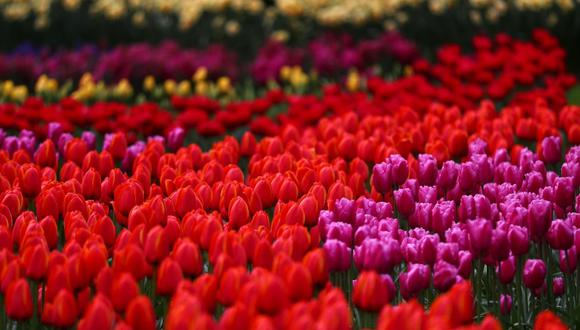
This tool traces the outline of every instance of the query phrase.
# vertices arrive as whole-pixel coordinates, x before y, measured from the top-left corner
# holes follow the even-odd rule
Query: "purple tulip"
[[[501,163],[504,163],[509,162],[509,155],[506,149],[504,148],[499,148],[501,149],[497,149],[495,153],[493,158],[493,162],[494,166],[496,166]]]
[[[329,268],[330,271],[345,271],[349,269],[351,265],[351,251],[346,244],[338,240],[331,239],[324,242],[323,248],[327,256]]]
[[[409,175],[409,171],[408,164],[407,160],[397,154],[389,155],[388,162],[392,165],[391,170],[391,177],[394,184],[399,186],[403,184],[407,179]]]
[[[473,256],[471,252],[464,250],[460,251],[459,252],[459,265],[458,267],[459,275],[465,279],[469,279],[473,268]]]
[[[352,228],[350,224],[341,222],[333,222],[328,225],[326,235],[326,239],[336,239],[343,242],[348,246],[352,246],[353,237]]]
[[[439,243],[437,247],[437,261],[442,260],[454,265],[459,265],[459,247],[457,243]]]
[[[507,259],[509,255],[509,246],[507,234],[505,231],[498,229],[493,229],[491,237],[491,244],[489,250],[491,257],[496,261],[501,261]]]
[[[548,201],[541,199],[536,199],[531,202],[528,207],[528,227],[531,238],[537,241],[542,239],[545,235],[549,228],[552,217],[552,204]]]
[[[397,208],[398,212],[406,218],[408,218],[415,210],[415,202],[411,190],[407,188],[403,188],[395,191],[394,194],[395,201]]]
[[[560,250],[566,250],[573,246],[574,242],[574,233],[573,229],[569,223],[565,221],[561,220],[554,220],[551,224],[547,234],[547,238],[548,242],[553,249]]]
[[[514,165],[510,165],[505,168],[504,178],[506,183],[507,182],[513,184],[514,184],[518,187],[520,187],[523,181],[523,175],[522,171],[518,167]]]
[[[453,265],[442,260],[441,260],[436,263],[434,267],[433,278],[433,286],[441,292],[447,291],[452,285],[456,283],[456,277],[458,274],[457,268]]]
[[[417,198],[418,202],[425,203],[429,203],[433,204],[436,203],[437,199],[437,191],[435,187],[427,186],[420,186],[419,189]]]
[[[399,243],[392,239],[388,239],[380,241],[377,239],[367,239],[359,246],[355,248],[354,259],[355,265],[359,271],[362,270],[374,270],[382,274],[391,272],[394,267],[402,261],[402,255]]]
[[[501,283],[506,284],[506,285],[512,282],[515,276],[516,270],[515,256],[511,256],[505,260],[500,262],[498,268],[497,266],[497,271],[498,279],[499,277]]]
[[[415,179],[408,179],[408,180],[404,182],[405,183],[401,185],[400,188],[405,188],[410,189],[413,195],[414,199],[417,199],[418,197],[420,187],[418,181]]]
[[[491,205],[489,200],[484,195],[478,194],[473,197],[473,199],[476,217],[488,219],[491,219]]]
[[[546,163],[551,164],[557,163],[561,158],[561,140],[559,136],[551,136],[543,139],[541,144],[542,148],[542,156]]]
[[[560,269],[565,273],[572,274],[576,270],[577,266],[578,258],[576,246],[572,246],[569,250],[559,250],[559,261]]]
[[[500,310],[501,314],[505,315],[510,313],[511,312],[513,299],[512,299],[511,295],[506,294],[502,294],[500,297]]]
[[[399,278],[401,293],[406,300],[416,296],[422,291],[428,288],[430,284],[430,271],[429,266],[420,264],[410,264],[407,272],[402,273]]]
[[[494,168],[493,163],[491,158],[486,155],[479,154],[471,156],[471,160],[475,165],[477,169],[477,177],[479,184],[487,183],[493,180],[494,176]]]
[[[408,219],[409,225],[412,227],[419,227],[425,229],[431,229],[431,218],[433,205],[428,203],[415,203],[415,211]]]
[[[485,254],[488,250],[491,244],[492,230],[492,225],[490,221],[483,219],[478,219],[476,220],[468,221],[467,226],[468,233],[471,244],[471,249],[472,253],[477,256],[481,256]]]
[[[567,162],[563,164],[561,170],[562,176],[566,177],[570,177],[573,179],[573,183],[574,189],[578,189],[580,186],[580,162],[576,161],[574,162]]]
[[[391,164],[385,163],[380,163],[373,166],[372,183],[373,186],[379,193],[384,194],[392,189],[391,169],[392,168]]]
[[[557,297],[564,295],[564,294],[566,290],[566,285],[565,281],[563,277],[556,277],[554,278],[553,279],[552,286],[554,295]]]
[[[432,230],[442,236],[452,225],[454,221],[455,215],[455,204],[449,200],[445,202],[441,202],[435,205],[432,210],[431,226]]]
[[[530,241],[528,236],[528,232],[527,228],[515,225],[510,227],[508,231],[508,240],[511,252],[516,256],[521,256],[527,253],[529,249],[529,245]]]
[[[437,258],[437,247],[439,243],[439,237],[436,235],[426,235],[420,238],[418,243],[420,258],[423,263],[432,265],[436,262]]]
[[[459,221],[463,223],[476,218],[475,200],[474,200],[473,196],[469,195],[465,195],[461,197],[458,212]]]
[[[524,149],[520,151],[518,163],[519,168],[521,169],[524,174],[529,172],[533,170],[534,164],[537,159],[537,157],[535,153],[534,153],[530,150],[526,148],[524,148]]]
[[[470,161],[461,164],[459,173],[458,180],[461,190],[466,191],[472,191],[477,185],[479,183],[476,165]]]
[[[334,209],[336,221],[339,221],[348,223],[352,223],[355,217],[356,207],[355,202],[346,198],[340,198],[335,203],[335,209]]]
[[[528,259],[525,264],[523,274],[523,278],[524,284],[527,288],[532,289],[536,289],[541,288],[544,283],[545,278],[547,270],[544,261],[540,259]]]
[[[57,122],[51,122],[48,124],[48,128],[47,137],[52,140],[55,144],[55,146],[58,142],[61,134],[63,134],[64,130],[63,125]]]
[[[478,138],[468,144],[468,154],[469,156],[478,155],[484,155],[486,154],[487,144],[484,140]]]
[[[532,171],[528,173],[525,176],[523,183],[522,190],[528,191],[529,192],[533,192],[537,193],[544,185],[544,178],[541,173],[540,173],[536,171]]]
[[[168,148],[173,151],[175,151],[181,147],[182,147],[184,142],[186,133],[184,129],[180,127],[174,127],[169,133],[167,139]]]
[[[563,208],[570,206],[574,203],[574,190],[573,179],[569,177],[559,177],[555,179],[553,189],[554,187],[554,198],[553,200],[555,204]]]
[[[418,172],[418,180],[420,185],[429,186],[433,186],[436,181],[438,172],[437,161],[433,155],[427,154],[420,154],[418,157],[418,165],[419,163]]]
[[[444,162],[442,167],[438,174],[437,180],[436,181],[438,188],[442,189],[442,190],[446,191],[454,187],[456,183],[459,171],[458,166],[455,162],[451,161]]]
[[[95,150],[96,148],[96,136],[93,132],[89,131],[84,131],[81,135],[81,139],[86,143],[90,151],[91,150]]]

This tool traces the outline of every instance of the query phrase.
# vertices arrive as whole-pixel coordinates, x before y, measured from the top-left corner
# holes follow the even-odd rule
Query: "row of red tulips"
[[[324,84],[321,98],[313,94],[298,95],[276,89],[268,91],[265,95],[251,100],[232,101],[225,105],[204,96],[172,97],[170,110],[151,103],[130,106],[118,103],[101,102],[89,106],[67,98],[55,104],[45,104],[37,98],[30,98],[21,105],[7,104],[0,105],[0,127],[6,129],[31,130],[41,137],[46,136],[48,122],[58,121],[69,131],[79,127],[103,133],[114,131],[123,131],[136,136],[147,136],[166,133],[175,127],[182,127],[188,132],[204,136],[220,136],[237,128],[246,127],[256,134],[271,136],[276,134],[287,124],[303,127],[309,126],[326,117],[353,111],[362,117],[369,115],[396,115],[401,107],[409,107],[422,118],[436,102],[448,107],[457,106],[461,111],[468,111],[478,108],[482,99],[491,98],[499,108],[506,105],[522,107],[524,111],[533,108],[538,98],[543,98],[548,106],[558,112],[566,103],[565,93],[575,82],[574,76],[567,73],[565,65],[565,52],[546,31],[537,30],[532,41],[521,41],[505,35],[499,35],[493,39],[480,37],[474,39],[475,53],[464,55],[457,46],[447,46],[440,49],[434,64],[419,60],[413,65],[414,73],[408,77],[393,81],[371,76],[366,81],[366,88],[356,91],[360,86],[347,83],[349,90],[345,90],[338,84]],[[522,134],[529,136],[537,131],[534,122],[521,124]],[[578,136],[580,127],[572,123],[567,129],[568,134]]]

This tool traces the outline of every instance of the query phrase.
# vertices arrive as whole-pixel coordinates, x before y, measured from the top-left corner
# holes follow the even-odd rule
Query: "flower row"
[[[287,126],[279,136],[256,141],[248,132],[241,141],[226,137],[205,153],[195,144],[180,148],[183,132],[173,130],[167,139],[167,153],[165,139],[155,136],[147,142],[129,143],[123,133],[106,135],[99,153],[95,136],[85,132],[79,139],[62,131],[62,125],[52,124],[45,141],[37,146],[31,131],[4,138],[5,150],[0,151],[0,238],[0,286],[9,320],[61,327],[76,325],[81,329],[123,327],[150,329],[161,323],[170,330],[186,327],[227,329],[247,325],[289,328],[317,325],[324,328],[348,329],[352,324],[349,300],[363,311],[380,309],[395,295],[394,282],[385,274],[399,267],[398,285],[403,299],[416,298],[431,282],[431,265],[435,289],[445,291],[461,276],[474,279],[475,295],[492,292],[480,269],[472,275],[468,269],[480,266],[479,259],[492,261],[486,273],[501,261],[498,272],[516,265],[509,232],[517,229],[522,247],[545,237],[553,248],[574,253],[576,226],[573,214],[579,165],[577,147],[566,154],[561,177],[545,168],[560,161],[561,145],[557,138],[544,138],[540,154],[545,163],[528,150],[513,151],[513,166],[505,149],[499,148],[493,158],[486,155],[486,144],[479,140],[469,145],[469,160],[461,164],[446,162],[440,166],[435,157],[422,155],[414,163],[393,155],[371,171],[361,158],[340,157],[326,148],[300,143],[299,131]],[[330,244],[356,247],[354,264],[361,272],[350,295],[349,283],[354,277],[337,283],[335,273],[338,263],[350,260],[349,252],[342,258]],[[552,278],[555,272],[546,250],[541,250],[549,270],[542,276],[542,263],[531,258],[526,263],[525,286],[540,290],[545,276]],[[427,323],[471,322],[473,315],[468,311],[458,320],[453,309],[428,299],[432,306]],[[378,319],[380,328],[396,328],[396,314],[387,307]],[[466,306],[471,305],[465,285],[451,291],[463,297]],[[319,128],[330,140],[332,125],[325,121]],[[417,304],[408,303],[394,309],[403,310],[417,311]],[[575,274],[570,258],[560,262],[568,266],[566,274]],[[362,196],[360,212],[348,201]],[[330,277],[345,292],[327,287]],[[359,326],[366,324],[367,315],[354,317]],[[303,135],[305,141],[315,141],[308,129]],[[455,212],[446,200],[460,202]],[[398,264],[404,260],[411,265],[404,271]],[[539,252],[533,243],[529,253],[535,257]],[[406,224],[424,229],[401,230]],[[344,122],[356,128],[353,116]],[[499,327],[491,317],[483,322]],[[480,307],[492,310],[493,302]],[[546,209],[555,210],[558,221]],[[454,294],[439,299],[447,302]],[[516,211],[526,213],[517,218]]]

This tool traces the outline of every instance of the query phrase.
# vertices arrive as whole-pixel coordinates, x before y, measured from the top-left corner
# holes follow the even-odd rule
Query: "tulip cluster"
[[[472,304],[466,279],[472,279],[481,311],[510,310],[513,299],[534,314],[539,308],[576,305],[574,282],[578,226],[575,212],[580,162],[578,148],[570,149],[561,167],[562,177],[544,166],[558,162],[561,149],[559,138],[545,138],[540,155],[521,149],[513,166],[504,148],[487,157],[485,143],[479,140],[469,145],[469,160],[463,163],[446,162],[440,167],[433,156],[422,155],[414,163],[394,154],[370,172],[365,162],[356,157],[349,161],[299,143],[298,131],[288,126],[280,137],[257,140],[248,132],[240,142],[229,136],[204,153],[196,144],[183,147],[183,130],[175,129],[166,138],[154,137],[145,142],[129,142],[123,133],[105,134],[101,149],[94,134],[84,132],[79,138],[63,132],[60,125],[51,123],[47,139],[38,145],[32,131],[5,137],[0,156],[0,288],[4,302],[3,324],[17,325],[111,329],[197,328],[218,329],[266,327],[280,329],[313,326],[328,329],[348,329],[369,324],[367,313],[381,312],[377,324],[380,329],[396,328],[397,320],[410,312],[420,322],[462,326],[481,314],[459,310]],[[504,281],[503,290],[495,290],[504,271],[519,273]],[[432,308],[427,317],[413,300],[417,298]],[[450,293],[435,300],[435,290],[446,291],[458,284]],[[488,316],[482,324],[499,328],[497,321]],[[448,301],[454,301],[461,295],[460,304],[448,310]],[[520,321],[519,310],[507,314],[514,318]],[[559,324],[557,319],[548,318],[548,325]],[[557,253],[564,276],[557,270]],[[357,307],[351,317],[350,300]],[[346,270],[350,277],[335,275]],[[391,302],[400,302],[397,307],[386,306]],[[552,220],[552,211],[562,220]],[[344,289],[332,287],[330,280]],[[371,192],[364,186],[371,181]]]
[[[562,313],[574,313],[580,300],[576,287],[579,274],[576,270],[580,240],[580,217],[576,212],[580,207],[580,149],[576,146],[566,153],[563,164],[560,137],[547,137],[542,142],[538,154],[523,148],[510,157],[506,149],[499,149],[492,155],[487,155],[487,145],[480,139],[469,144],[469,153],[463,162],[445,161],[440,168],[434,155],[422,154],[411,162],[395,153],[373,167],[371,178],[372,186],[370,197],[337,200],[333,210],[320,212],[318,224],[331,271],[359,275],[353,290],[353,301],[360,310],[376,312],[390,302],[420,298],[429,306],[436,292],[445,292],[455,284],[469,279],[473,281],[480,310],[505,314],[508,321],[531,324],[531,318],[541,306],[562,306]],[[337,283],[349,293],[351,284],[336,276]],[[514,299],[517,310],[511,311]]]

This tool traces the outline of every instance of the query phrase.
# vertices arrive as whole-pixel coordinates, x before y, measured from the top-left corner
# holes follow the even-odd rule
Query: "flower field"
[[[574,1],[343,1],[286,0],[182,1],[25,0],[0,2],[0,27],[11,32],[1,36],[0,59],[0,328],[5,329],[169,329],[341,330],[522,329],[555,330],[580,328],[580,99],[578,45],[569,39],[580,35],[580,4]]]

